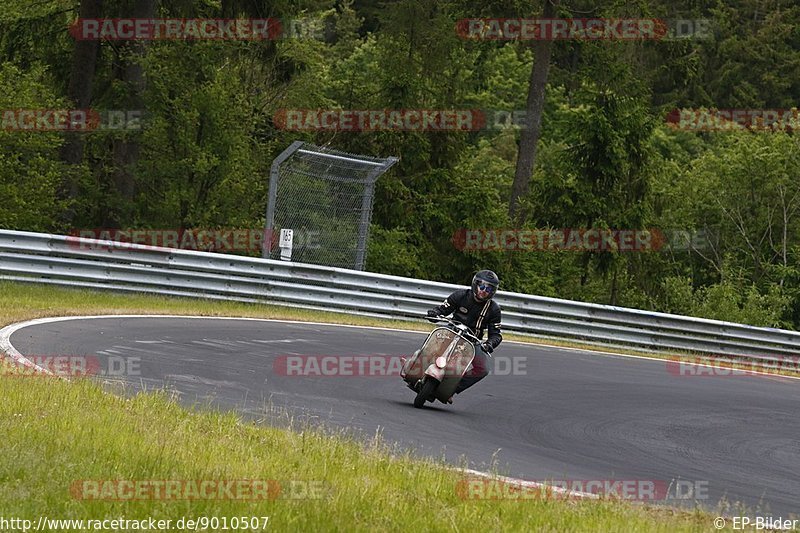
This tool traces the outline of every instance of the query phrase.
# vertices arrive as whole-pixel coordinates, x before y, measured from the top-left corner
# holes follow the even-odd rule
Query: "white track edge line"
[[[294,321],[271,319],[224,317],[208,317],[184,315],[95,315],[93,316],[56,317],[39,318],[8,325],[0,329],[0,357],[6,354],[19,363],[50,374],[46,369],[40,367],[25,357],[11,344],[10,339],[12,334],[26,327],[43,324],[72,320],[83,320],[105,318],[194,318],[282,322],[364,328],[424,334],[424,332],[369,326],[361,326],[334,324],[316,322]],[[493,479],[497,479],[505,483],[528,487],[543,489],[545,488],[568,496],[597,498],[597,495],[567,490],[560,487],[551,487],[541,483],[509,477],[496,475],[469,469],[456,469],[462,473]]]
[[[409,333],[428,334],[420,331],[373,326],[366,326],[318,322],[277,319],[268,319],[248,317],[225,317],[181,315],[96,315],[49,317],[34,319],[9,325],[0,329],[0,357],[7,353],[16,361],[26,366],[33,367],[49,374],[51,373],[28,360],[9,342],[12,334],[26,327],[43,324],[73,320],[82,320],[116,318],[167,318],[233,320],[244,321],[278,322],[369,329]],[[596,494],[570,490],[533,481],[510,477],[497,475],[470,469],[456,469],[462,473],[498,480],[502,482],[532,488],[545,489],[572,497],[587,498],[599,498]],[[571,351],[586,352],[599,355],[627,357],[643,360],[668,361],[674,360],[598,351],[576,348],[555,346],[517,341],[506,341],[517,344],[534,344],[541,346]],[[787,377],[793,379],[800,379],[799,377],[776,375],[780,377]],[[753,372],[769,376],[776,376],[775,374]],[[700,366],[711,366],[698,363],[688,363]]]
[[[7,350],[12,358],[27,366],[33,365],[43,371],[47,372],[31,362],[14,349],[9,340],[13,333],[25,327],[61,321],[119,318],[168,318],[224,320],[274,322],[341,327],[366,329],[426,335],[428,332],[377,326],[356,325],[309,321],[244,317],[152,314],[113,314],[111,315],[88,315],[53,317],[34,319],[6,326],[0,330],[0,355]],[[647,356],[609,352],[587,348],[566,347],[532,342],[510,340],[502,342],[525,345],[531,345],[554,349],[604,356],[621,357],[656,362],[682,362],[678,359],[663,357],[658,354]],[[753,370],[744,370],[749,375],[758,375],[795,380],[800,380],[800,376],[791,376]],[[708,368],[720,368],[719,366],[689,361],[684,361],[681,363]]]

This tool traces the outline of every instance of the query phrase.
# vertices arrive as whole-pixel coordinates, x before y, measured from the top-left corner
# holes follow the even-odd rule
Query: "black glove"
[[[430,317],[437,317],[440,315],[434,310],[428,310],[427,312],[427,316]]]
[[[480,345],[481,349],[487,353],[490,354],[492,353],[494,349],[492,345],[487,341],[484,341],[480,343]]]

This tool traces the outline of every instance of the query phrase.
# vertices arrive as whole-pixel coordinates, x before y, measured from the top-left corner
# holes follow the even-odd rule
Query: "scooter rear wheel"
[[[423,385],[415,398],[413,403],[414,407],[418,408],[422,408],[427,400],[431,397],[438,386],[439,382],[435,379],[429,376],[427,376],[424,381]]]

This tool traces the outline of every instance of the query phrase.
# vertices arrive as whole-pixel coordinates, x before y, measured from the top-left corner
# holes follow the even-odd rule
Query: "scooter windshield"
[[[435,360],[439,356],[448,353],[448,367],[452,367],[454,371],[460,376],[474,357],[475,353],[474,345],[469,341],[459,336],[455,332],[447,328],[441,327],[434,330],[430,335],[421,349],[420,356],[421,361],[427,362]]]

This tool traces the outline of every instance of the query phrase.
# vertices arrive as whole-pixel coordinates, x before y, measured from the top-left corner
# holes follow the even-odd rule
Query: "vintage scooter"
[[[446,324],[435,329],[431,332],[423,345],[403,366],[400,374],[411,389],[417,393],[413,403],[415,408],[422,408],[426,401],[432,402],[437,399],[443,403],[448,403],[462,377],[468,370],[475,356],[475,343],[480,342],[465,325],[444,317],[428,318],[432,322]]]

